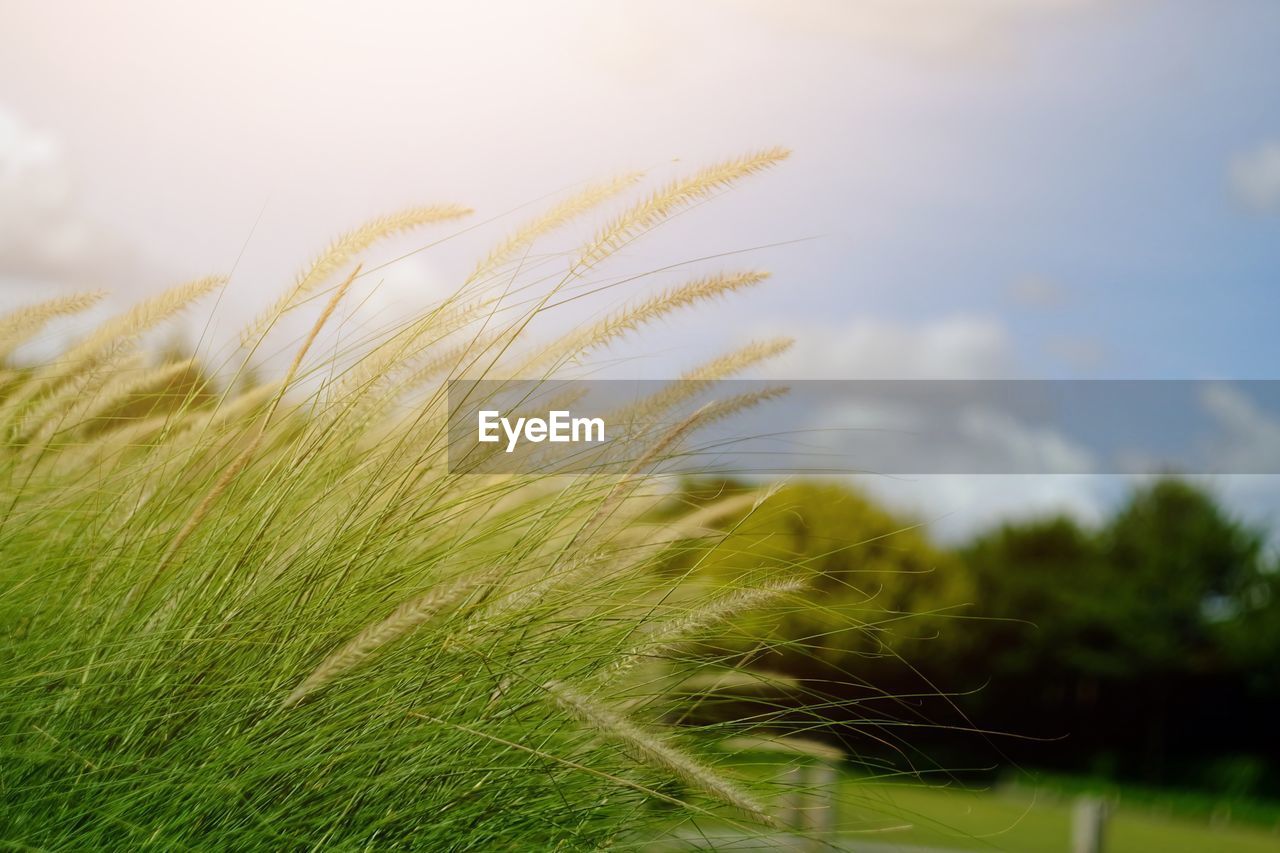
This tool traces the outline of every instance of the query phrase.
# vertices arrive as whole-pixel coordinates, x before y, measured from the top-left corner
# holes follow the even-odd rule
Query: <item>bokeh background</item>
[[[473,205],[488,237],[461,235],[459,258],[513,223],[521,209],[587,179],[639,168],[656,178],[755,147],[782,143],[796,151],[786,167],[628,248],[622,261],[637,271],[721,253],[775,272],[774,286],[656,330],[611,366],[618,375],[666,377],[703,355],[763,335],[792,334],[798,345],[772,372],[783,378],[1274,378],[1280,340],[1280,4],[1266,0],[880,0],[576,2],[64,2],[0,0],[0,304],[8,307],[64,290],[109,287],[119,304],[180,279],[231,270],[233,279],[212,317],[192,316],[174,335],[215,348],[276,294],[325,239],[367,218],[415,202],[454,201]],[[988,766],[1041,762],[1059,770],[1259,797],[1280,793],[1269,713],[1275,709],[1275,550],[1280,523],[1280,480],[1261,476],[1203,477],[1183,485],[1087,475],[863,478],[847,492],[792,495],[794,513],[832,536],[881,536],[921,521],[910,542],[888,549],[933,568],[951,561],[968,566],[950,599],[991,617],[1040,627],[1033,640],[997,620],[915,652],[928,676],[962,673],[945,690],[990,689],[964,707],[988,728],[1076,740],[1001,747],[976,759]],[[416,253],[382,269],[359,309],[368,321],[391,320],[448,292],[457,272],[446,253]],[[958,766],[975,752],[930,732],[919,747]],[[25,352],[28,359],[54,351],[75,329],[60,326]],[[938,589],[906,585],[901,607],[933,606]],[[1247,426],[1274,441],[1280,422],[1258,414]],[[884,689],[903,694],[920,688],[886,670]],[[789,545],[791,557],[820,553],[807,538]]]

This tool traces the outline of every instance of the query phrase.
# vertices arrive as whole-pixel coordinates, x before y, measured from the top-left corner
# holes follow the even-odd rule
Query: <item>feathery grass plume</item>
[[[555,205],[544,213],[526,223],[492,249],[486,256],[482,258],[467,279],[466,284],[483,280],[530,247],[541,237],[559,228],[632,187],[643,177],[643,173],[637,172],[623,175],[611,181],[593,185]]]
[[[265,406],[279,392],[279,382],[269,382],[258,385],[224,401],[214,408],[202,408],[174,413],[166,412],[106,430],[93,441],[63,455],[74,469],[92,458],[103,460],[128,449],[152,449],[164,441],[171,441],[187,433],[204,433],[227,424],[235,424]]]
[[[75,346],[60,360],[65,370],[73,371],[133,345],[142,334],[173,317],[193,303],[225,285],[229,279],[223,276],[210,276],[172,287],[140,303],[132,309],[104,323],[83,341]]]
[[[514,374],[520,376],[535,373],[565,358],[580,357],[615,340],[647,323],[673,312],[753,286],[768,278],[768,274],[759,270],[703,277],[663,292],[606,317],[575,334],[571,334],[523,362]]]
[[[794,344],[794,338],[780,337],[762,341],[753,342],[739,349],[724,355],[682,374],[680,382],[709,382],[735,375],[746,369],[762,362],[770,360],[788,351]]]
[[[101,364],[91,366],[51,389],[47,394],[32,401],[27,409],[16,413],[9,431],[12,442],[28,444],[28,451],[31,444],[38,442],[37,436],[51,425],[54,430],[64,421],[71,408],[81,401],[94,398],[93,389],[110,381],[109,377],[123,371],[140,366],[142,362],[142,354],[132,353],[114,357]]]
[[[261,445],[269,425],[285,393],[293,381],[307,353],[360,272],[358,265],[343,283],[336,289],[295,356],[281,383],[277,393],[260,419],[258,429],[254,436],[236,459],[226,467],[214,486],[201,501],[170,544],[151,579],[142,590],[144,594],[154,581],[170,564],[182,546],[201,524],[216,502],[249,463]]]
[[[691,398],[717,381],[731,377],[759,363],[772,359],[785,352],[794,344],[794,339],[782,337],[764,341],[754,342],[683,373],[679,379],[647,398],[620,408],[608,416],[608,422],[622,424],[643,422]]]
[[[64,433],[74,435],[80,433],[96,420],[110,415],[113,409],[126,405],[143,392],[166,388],[175,380],[196,368],[196,358],[183,359],[147,368],[139,357],[126,361],[103,385],[102,389],[96,394],[83,393],[67,407],[59,418],[46,420],[34,434],[24,452],[29,457],[36,455],[49,445],[57,435]]]
[[[787,393],[789,389],[785,386],[775,386],[756,391],[743,393],[705,404],[670,428],[634,462],[615,483],[590,521],[581,529],[580,534],[594,532],[625,496],[629,488],[651,465],[667,456],[674,446],[693,430],[727,418],[754,406]]]
[[[57,297],[13,310],[0,318],[0,362],[4,362],[16,349],[30,340],[54,319],[84,312],[99,303],[106,295],[104,290]]]
[[[131,351],[144,333],[176,315],[192,303],[224,285],[228,279],[218,276],[212,276],[179,285],[141,302],[133,308],[105,322],[52,364],[36,372],[32,379],[20,386],[11,398],[5,401],[3,409],[9,419],[39,395],[57,387],[71,377]]]
[[[641,233],[649,230],[679,210],[695,202],[706,198],[739,180],[769,168],[786,159],[791,152],[783,148],[775,147],[727,161],[701,170],[688,177],[674,181],[606,224],[582,250],[571,266],[571,274],[596,264]]]
[[[413,321],[365,354],[338,379],[331,394],[332,399],[349,407],[361,399],[371,397],[382,402],[387,388],[399,386],[398,377],[413,371],[414,362],[428,352],[430,345],[446,339],[482,316],[489,302],[474,302],[459,308],[446,310],[447,304],[439,306]]]
[[[669,774],[691,788],[735,809],[748,818],[769,828],[782,829],[782,824],[761,805],[730,781],[682,751],[664,742],[655,735],[645,731],[615,711],[557,681],[550,681],[543,686],[553,699],[566,711],[604,737],[620,743],[635,761]]]
[[[141,366],[135,371],[124,369],[117,371],[116,377],[105,385],[99,394],[83,401],[69,410],[67,419],[73,427],[80,427],[96,419],[108,416],[114,408],[125,406],[144,393],[167,388],[176,380],[198,368],[197,358],[191,357],[148,367]]]
[[[163,390],[175,380],[199,367],[194,356],[148,367],[144,354],[132,353],[73,379],[24,417],[18,434],[32,434],[29,446],[38,446],[60,432],[78,430],[96,419],[108,417],[112,409],[127,405],[144,392]]]
[[[407,390],[418,387],[442,373],[452,376],[469,355],[482,353],[489,350],[502,337],[495,333],[480,333],[473,338],[456,345],[412,367],[403,379],[402,386]]]
[[[680,774],[740,805],[743,800],[669,747],[720,734],[701,716],[677,734],[623,708],[595,678],[622,654],[661,644],[644,625],[678,617],[732,589],[710,570],[691,604],[686,589],[670,590],[664,554],[628,543],[629,528],[667,494],[648,485],[688,432],[662,433],[697,405],[688,401],[633,443],[617,471],[607,463],[570,477],[462,475],[447,468],[447,375],[504,380],[552,303],[540,297],[571,282],[523,245],[475,283],[474,295],[446,300],[441,312],[322,344],[359,288],[353,282],[320,331],[267,377],[239,374],[225,387],[220,367],[237,368],[246,351],[200,370],[201,383],[179,381],[98,418],[99,409],[145,375],[126,360],[151,338],[82,349],[74,372],[24,367],[0,377],[0,413],[31,417],[46,401],[58,427],[29,477],[18,445],[3,453],[0,582],[0,731],[11,734],[0,768],[4,837],[31,848],[327,847],[593,849],[615,838],[659,845],[693,814],[737,818],[687,785],[689,816],[643,808],[645,798],[674,799],[641,783]],[[592,716],[612,737],[568,718],[540,685],[564,681],[607,714]],[[361,258],[353,257],[298,301],[319,312]],[[393,342],[363,366],[386,365],[385,373],[344,389],[346,371],[384,342]],[[26,375],[43,385],[13,413],[2,408]],[[480,303],[482,319],[443,335],[471,299]],[[743,397],[704,410],[690,430],[750,401]],[[590,536],[577,532],[604,504],[608,523]],[[646,692],[629,678],[619,693],[629,699]],[[695,658],[677,674],[716,667]],[[444,725],[404,724],[416,714]],[[734,784],[754,795],[756,779]],[[690,510],[685,522],[712,519]],[[652,448],[643,465],[622,471]]]
[[[786,393],[788,389],[784,386],[776,386],[757,391],[740,394],[706,404],[671,427],[635,461],[611,488],[591,521],[583,529],[594,528],[595,524],[611,513],[636,479],[655,462],[667,455],[674,445],[694,429],[731,416],[753,406]]]
[[[16,441],[27,443],[22,454],[28,458],[39,453],[55,435],[69,425],[78,426],[84,422],[84,414],[95,406],[104,396],[111,397],[122,382],[142,369],[145,362],[141,353],[133,353],[117,360],[111,364],[92,368],[66,382],[24,414],[12,430]]]
[[[802,682],[796,677],[782,673],[760,671],[762,670],[733,668],[724,670],[696,674],[679,682],[672,692],[701,695],[761,690],[775,690],[798,691],[803,688]]]
[[[753,491],[717,500],[670,521],[654,525],[642,525],[634,527],[628,535],[624,535],[623,540],[657,542],[667,544],[680,539],[716,534],[721,531],[708,530],[708,526],[740,512],[756,509],[773,491],[772,487],[763,495]]]
[[[457,219],[470,214],[472,209],[461,206],[445,204],[410,208],[389,216],[379,217],[339,237],[307,267],[274,305],[256,318],[241,334],[241,345],[248,348],[270,329],[280,317],[292,310],[340,269],[379,241],[428,225]]]
[[[554,590],[560,586],[573,587],[576,580],[600,570],[606,561],[600,554],[574,557],[563,571],[550,571],[527,586],[510,591],[487,606],[470,628],[474,631],[483,630],[486,625],[490,625],[510,615],[532,612]]]
[[[629,489],[646,469],[665,454],[689,432],[701,423],[710,406],[705,406],[686,417],[668,429],[657,441],[650,445],[610,488],[588,520],[573,536],[566,550],[570,550],[586,537],[593,535],[624,499]]]
[[[458,604],[467,596],[482,586],[494,574],[483,573],[477,577],[465,578],[402,603],[385,618],[368,626],[346,643],[326,657],[281,703],[281,708],[292,708],[342,675],[361,665],[375,652],[401,639],[440,613]]]
[[[626,497],[631,488],[652,465],[669,454],[673,447],[693,430],[729,416],[785,392],[786,388],[768,388],[757,392],[745,393],[706,404],[669,428],[637,458],[635,462],[614,482],[590,517],[572,536],[565,550],[572,551],[582,540],[597,533]]]
[[[776,385],[763,388],[759,390],[741,393],[707,403],[694,413],[698,418],[697,426],[705,426],[718,421],[724,420],[755,406],[789,393],[789,386]]]
[[[736,591],[720,597],[678,618],[646,627],[643,631],[644,643],[634,651],[625,654],[602,672],[601,679],[607,681],[617,678],[644,660],[669,654],[678,644],[697,632],[727,621],[743,613],[766,606],[780,598],[799,593],[807,588],[807,583],[800,579],[788,579]]]

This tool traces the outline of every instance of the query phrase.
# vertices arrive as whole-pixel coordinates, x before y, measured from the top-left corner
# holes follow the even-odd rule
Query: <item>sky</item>
[[[471,204],[484,227],[387,269],[362,310],[393,318],[445,292],[465,262],[537,203],[582,181],[642,168],[655,181],[746,150],[781,143],[795,152],[783,167],[681,217],[617,259],[619,273],[735,251],[726,262],[770,269],[774,279],[757,293],[663,325],[617,356],[630,373],[664,377],[703,355],[765,334],[792,334],[799,342],[776,375],[833,378],[1273,378],[1280,340],[1272,331],[1280,300],[1280,4],[1267,0],[695,0],[643,2],[341,3],[0,0],[0,305],[18,304],[57,290],[107,286],[122,300],[188,277],[235,271],[217,316],[227,330],[269,302],[326,240],[366,218],[411,204],[440,201]],[[1099,507],[1061,479],[996,488],[989,479],[980,495],[930,481],[926,514],[977,518],[965,508],[983,501],[984,516],[1019,507]],[[1226,485],[1247,507],[1275,514],[1255,483]]]

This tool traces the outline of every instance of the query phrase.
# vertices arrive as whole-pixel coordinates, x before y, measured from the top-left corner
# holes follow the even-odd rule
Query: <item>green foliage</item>
[[[710,555],[676,554],[668,562],[724,578],[761,560],[793,564],[812,576],[809,607],[776,625],[767,646],[727,633],[702,653],[737,656],[768,672],[802,679],[813,695],[840,698],[826,715],[840,737],[864,752],[893,752],[895,766],[1008,761],[1207,787],[1241,796],[1277,790],[1279,769],[1266,755],[1275,735],[1271,720],[1280,701],[1280,570],[1267,558],[1265,533],[1231,518],[1209,492],[1187,482],[1167,478],[1136,490],[1103,526],[1092,531],[1063,516],[1003,524],[950,554],[931,545],[923,533],[843,485],[802,483],[782,487],[762,506],[721,523],[727,538]],[[687,484],[680,501],[694,504],[742,486],[712,481]]]
[[[1089,672],[1114,672],[1125,666],[1125,659],[1112,654],[1114,625],[1110,620],[1111,598],[1097,594],[1110,583],[1098,544],[1071,519],[1060,517],[1006,526],[975,541],[963,554],[975,580],[980,622],[970,626],[970,632],[980,637],[982,651],[994,674],[1021,673],[1045,667],[1061,671],[1073,668]]]
[[[981,611],[992,616],[1019,620],[1035,629],[988,623],[977,628],[1003,670],[1017,671],[1040,665],[1094,676],[1120,678],[1153,673],[1200,673],[1244,668],[1257,659],[1270,638],[1243,628],[1247,624],[1276,623],[1271,591],[1276,576],[1264,560],[1264,535],[1228,517],[1209,494],[1181,480],[1163,480],[1136,492],[1102,529],[1091,534],[1066,517],[1006,525],[977,539],[962,553],[979,584]]]
[[[588,849],[645,838],[663,802],[684,819],[707,814],[773,826],[773,817],[703,754],[709,735],[662,726],[666,693],[628,672],[635,661],[664,658],[689,628],[783,602],[793,589],[774,568],[749,583],[688,589],[655,571],[659,549],[637,533],[653,468],[702,422],[686,417],[681,432],[641,436],[630,450],[639,461],[623,476],[592,472],[562,479],[461,474],[448,467],[446,379],[510,376],[528,358],[523,336],[559,292],[608,287],[582,278],[620,242],[634,240],[672,213],[784,158],[773,150],[698,173],[625,209],[590,245],[590,262],[552,276],[524,256],[537,237],[607,199],[598,192],[519,232],[516,250],[494,254],[452,295],[394,329],[340,336],[332,351],[317,357],[311,348],[358,281],[358,266],[336,287],[328,282],[380,238],[461,214],[456,206],[418,209],[370,223],[334,243],[247,335],[216,395],[197,372],[144,367],[143,334],[222,284],[207,278],[146,300],[75,343],[62,360],[4,374],[0,411],[0,821],[0,845],[39,849]],[[254,353],[280,317],[301,307],[311,294],[325,304],[282,378],[252,382]],[[23,333],[88,301],[27,308],[10,326]],[[552,348],[559,358],[544,376],[612,339],[603,335]],[[625,330],[691,304],[685,298],[647,307]]]
[[[801,482],[771,490],[768,499],[719,522],[727,537],[707,553],[697,550],[672,556],[667,571],[696,564],[698,577],[727,581],[765,565],[789,565],[808,578],[808,607],[789,614],[774,627],[746,624],[741,637],[727,636],[731,646],[743,649],[749,639],[771,636],[776,644],[760,659],[763,665],[810,678],[840,679],[865,666],[864,661],[880,657],[912,657],[922,648],[946,647],[954,650],[956,613],[973,597],[969,578],[955,557],[929,544],[923,529],[897,518],[859,494],[842,485]],[[695,505],[743,490],[743,485],[730,482],[688,482],[677,503]]]
[[[1127,604],[1118,619],[1127,624],[1127,631],[1117,638],[1136,665],[1150,669],[1181,670],[1206,670],[1234,664],[1221,642],[1222,627],[1252,608],[1246,596],[1264,579],[1263,536],[1228,517],[1209,494],[1182,481],[1164,480],[1137,492],[1100,535],[1110,567],[1111,592],[1105,598]]]
[[[1210,493],[1186,481],[1163,479],[1136,490],[1100,529],[1088,532],[1064,517],[1006,525],[976,539],[962,553],[980,588],[978,612],[989,618],[970,624],[973,654],[960,669],[976,675],[991,665],[993,683],[964,704],[988,727],[1070,738],[1070,744],[1018,752],[1038,761],[1078,771],[1117,774],[1153,783],[1172,781],[1241,794],[1277,789],[1279,769],[1262,758],[1273,735],[1269,719],[1280,701],[1280,598],[1276,598],[1277,567],[1267,558],[1265,533],[1230,517]]]

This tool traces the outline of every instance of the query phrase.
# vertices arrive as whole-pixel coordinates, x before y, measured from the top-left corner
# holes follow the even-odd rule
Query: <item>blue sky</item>
[[[797,152],[787,167],[679,223],[677,236],[636,252],[636,266],[793,238],[815,240],[747,258],[775,270],[779,285],[729,309],[735,324],[866,322],[909,324],[962,316],[998,324],[1021,376],[1270,377],[1280,346],[1269,327],[1280,301],[1280,201],[1269,211],[1248,210],[1230,192],[1230,163],[1280,138],[1280,5],[1263,0],[1040,0],[812,0],[806,3],[542,4],[533,12],[500,2],[486,15],[456,4],[374,4],[356,19],[340,5],[189,3],[180,9],[134,0],[109,13],[84,4],[10,1],[15,26],[0,38],[0,109],[55,147],[75,217],[98,226],[149,272],[85,269],[78,277],[163,280],[228,267],[259,220],[231,301],[251,308],[264,285],[360,217],[411,201],[458,198],[491,215],[572,183],[619,169],[647,167],[657,176],[746,148],[782,142]]]
[[[955,314],[998,317],[1010,336],[1021,372],[1035,376],[1082,375],[1157,378],[1274,377],[1280,343],[1272,328],[1280,306],[1280,216],[1248,210],[1233,197],[1226,177],[1231,159],[1280,134],[1280,10],[1275,3],[1146,3],[1034,29],[1011,64],[932,63],[903,72],[907,59],[889,58],[882,73],[905,79],[899,104],[869,128],[855,111],[822,114],[832,145],[857,160],[862,139],[885,153],[827,184],[819,163],[805,198],[825,197],[803,224],[836,232],[798,250],[804,299],[790,291],[770,307],[794,316],[819,303],[851,316],[874,314],[906,322]],[[1055,351],[1055,342],[1096,349],[1096,363],[1074,364]],[[1039,289],[1039,300],[1018,299],[1019,289]]]
[[[1280,306],[1280,4],[1266,0],[653,0],[646,2],[369,3],[127,0],[118,4],[5,0],[0,69],[0,302],[11,305],[54,290],[107,285],[128,298],[179,279],[235,269],[219,313],[226,330],[271,301],[302,263],[332,236],[370,216],[413,203],[459,200],[487,219],[583,180],[642,167],[654,181],[754,147],[783,143],[796,152],[784,167],[674,221],[617,258],[605,275],[650,270],[704,255],[803,240],[714,262],[763,266],[776,274],[758,293],[673,320],[613,353],[624,373],[657,377],[754,335],[791,334],[800,342],[777,372],[790,377],[1275,378],[1280,340],[1272,329]],[[388,269],[367,302],[384,319],[413,310],[445,292],[475,254],[518,220],[510,217]],[[611,291],[601,302],[573,303],[563,323],[605,310],[630,294]],[[1017,506],[1027,490],[1012,489],[988,507]],[[703,263],[642,282],[665,285]],[[1250,486],[1254,508],[1280,506]],[[1047,507],[1062,489],[1035,484]],[[960,489],[942,511],[973,498]],[[590,231],[567,232],[565,247]]]

